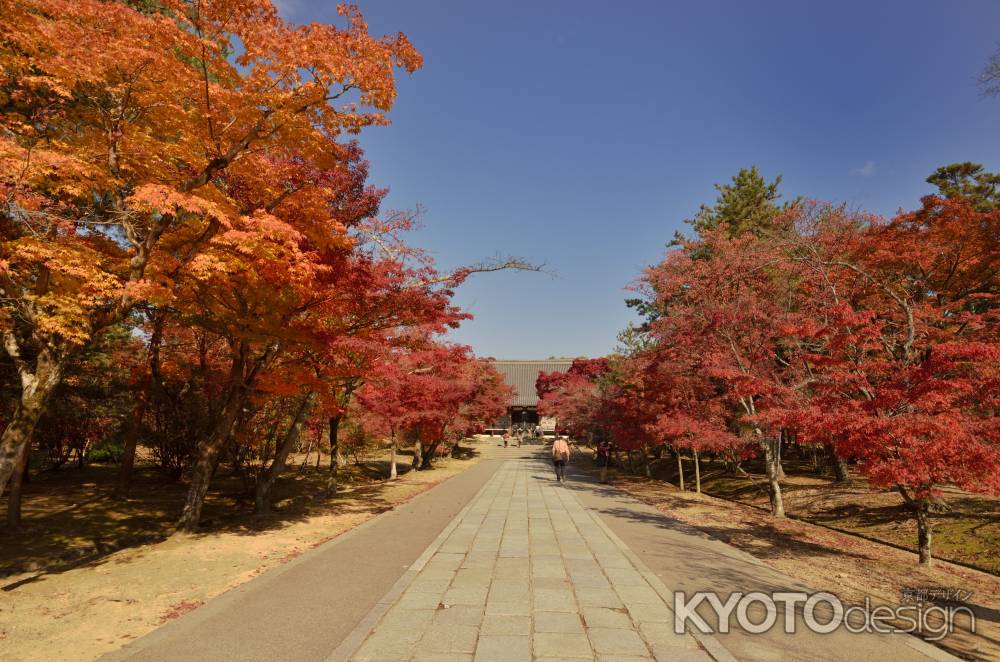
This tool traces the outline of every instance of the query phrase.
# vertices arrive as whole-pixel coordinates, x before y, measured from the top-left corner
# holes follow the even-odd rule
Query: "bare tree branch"
[[[990,57],[980,74],[978,78],[978,84],[982,95],[991,97],[1000,96],[1000,48],[998,48]]]
[[[488,273],[511,270],[518,271],[526,271],[553,274],[545,269],[545,264],[535,265],[521,258],[511,256],[505,257],[498,256],[464,267],[458,268],[440,277],[424,283],[426,285],[445,283],[456,285],[460,284],[469,276],[476,273]]]

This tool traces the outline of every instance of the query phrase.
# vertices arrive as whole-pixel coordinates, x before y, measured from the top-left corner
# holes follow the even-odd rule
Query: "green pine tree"
[[[971,198],[979,211],[992,211],[1000,209],[1000,174],[987,172],[983,165],[970,162],[962,162],[940,167],[925,180],[938,188],[941,195],[948,198],[952,198],[962,196]]]
[[[698,213],[694,218],[687,221],[699,233],[726,225],[730,236],[738,236],[747,232],[760,233],[769,228],[775,217],[788,205],[776,203],[781,196],[778,190],[782,178],[779,174],[773,182],[767,182],[755,166],[743,168],[732,178],[732,184],[716,184],[715,187],[719,194],[713,206],[702,205]]]

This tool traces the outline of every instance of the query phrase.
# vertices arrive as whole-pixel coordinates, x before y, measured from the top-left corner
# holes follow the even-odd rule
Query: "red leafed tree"
[[[887,220],[820,204],[796,204],[760,235],[731,237],[724,231],[704,231],[699,241],[682,243],[660,264],[648,270],[642,287],[657,318],[650,323],[651,345],[634,358],[632,380],[641,381],[656,422],[646,427],[660,439],[676,444],[741,448],[735,437],[749,436],[764,452],[773,512],[781,515],[779,448],[785,430],[793,430],[799,439],[834,448],[840,457],[853,457],[873,485],[897,489],[916,517],[920,561],[931,562],[931,533],[929,512],[942,485],[993,494],[1000,490],[1000,427],[996,423],[1000,344],[998,318],[1000,287],[1000,213],[978,210],[970,199],[927,197],[919,210]]]
[[[556,418],[558,428],[573,436],[593,438],[595,436],[606,437],[609,431],[604,416],[605,412],[598,380],[608,369],[607,358],[575,359],[566,372],[540,373],[536,381],[536,390],[539,396],[538,411],[540,415]]]
[[[539,398],[561,387],[571,377],[582,377],[588,380],[593,381],[608,370],[608,359],[603,357],[597,358],[577,358],[573,360],[569,369],[564,372],[553,372],[549,373],[541,372],[536,380],[536,392]]]
[[[695,479],[696,491],[700,492],[700,454],[704,452],[729,453],[746,444],[731,428],[731,409],[723,398],[718,397],[720,385],[706,374],[702,360],[703,356],[699,344],[700,338],[684,333],[667,335],[666,324],[660,326],[661,343],[631,357],[628,363],[631,372],[646,385],[647,401],[647,417],[652,421],[644,425],[646,430],[656,442],[672,445],[677,456],[679,488],[684,489],[684,475],[680,449],[687,449],[692,452],[695,462]]]
[[[797,330],[816,350],[807,357],[815,378],[800,427],[804,434],[835,443],[842,454],[853,456],[873,485],[896,488],[917,519],[919,562],[930,563],[932,533],[929,513],[942,486],[949,485],[987,494],[1000,494],[1000,426],[996,425],[1000,396],[1000,241],[1000,213],[978,211],[969,200],[925,197],[921,208],[888,221],[876,219],[865,225],[828,211],[804,216],[801,235],[789,250],[793,260],[808,266],[813,296],[809,299],[812,322]]]
[[[363,412],[363,423],[371,434],[380,434],[389,438],[391,451],[389,477],[397,477],[396,452],[399,440],[407,435],[413,444],[415,468],[429,468],[434,454],[441,443],[447,439],[460,439],[501,415],[505,408],[509,392],[500,374],[486,362],[472,358],[468,347],[440,343],[428,340],[422,346],[392,352],[380,365],[378,371],[357,391],[357,403]]]
[[[664,352],[690,339],[697,344],[697,371],[715,382],[717,389],[701,390],[705,397],[718,400],[728,411],[727,424],[736,432],[750,436],[763,454],[772,512],[776,517],[785,515],[781,489],[780,447],[783,428],[781,421],[788,408],[797,405],[808,382],[802,362],[797,358],[798,347],[787,342],[784,328],[799,317],[796,308],[798,293],[797,265],[784,259],[777,242],[748,235],[730,237],[724,229],[703,232],[701,241],[684,244],[669,254],[663,263],[647,270],[645,279],[658,309],[666,312],[651,324],[651,333]]]
[[[424,465],[428,465],[433,457],[436,444],[449,438],[456,441],[469,435],[480,432],[504,414],[512,394],[512,389],[505,382],[502,374],[497,371],[490,361],[476,358],[471,358],[462,364],[459,379],[453,381],[453,412],[449,421],[442,427],[441,434],[433,440],[430,448],[424,456]]]
[[[600,412],[601,408],[599,388],[596,384],[581,376],[565,378],[559,387],[549,391],[542,396],[538,404],[538,414],[557,419],[557,428],[574,437],[586,437],[600,432]]]

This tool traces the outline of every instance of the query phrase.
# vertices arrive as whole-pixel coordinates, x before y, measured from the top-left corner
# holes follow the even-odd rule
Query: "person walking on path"
[[[552,458],[555,470],[556,476],[558,482],[565,482],[565,467],[569,459],[570,452],[568,443],[563,437],[558,437],[553,441],[552,454]]]
[[[607,475],[610,462],[610,443],[606,440],[602,440],[598,442],[596,456],[597,463],[600,469],[600,481],[603,485],[607,483]]]
[[[509,435],[509,433],[505,431],[502,436],[503,442],[503,447],[506,448],[508,447]]]

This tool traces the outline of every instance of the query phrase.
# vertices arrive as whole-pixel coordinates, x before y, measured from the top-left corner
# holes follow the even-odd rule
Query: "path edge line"
[[[346,662],[361,646],[372,630],[438,550],[464,518],[467,513],[482,494],[496,480],[503,463],[497,469],[476,493],[445,527],[441,532],[403,574],[377,602],[364,618],[359,622],[326,659],[326,662]]]

